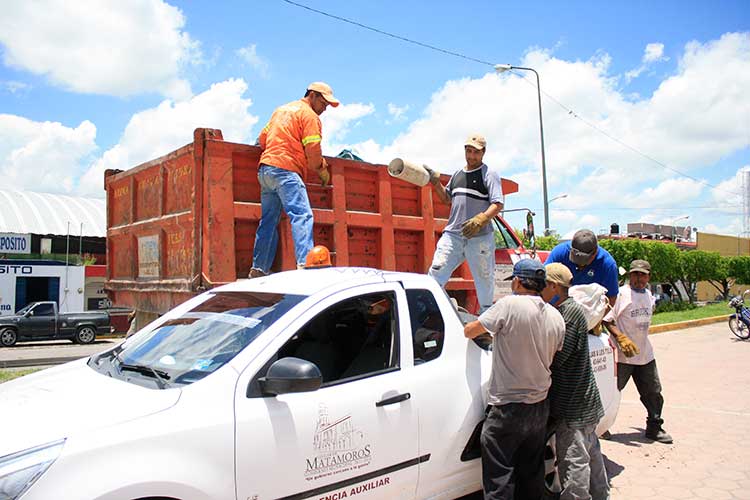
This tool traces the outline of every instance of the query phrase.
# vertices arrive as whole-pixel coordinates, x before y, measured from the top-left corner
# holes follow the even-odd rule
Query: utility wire
[[[495,64],[456,52],[451,51],[369,26],[359,22],[323,11],[289,0],[281,0],[291,5],[346,23],[386,36],[445,54],[486,65],[494,68]],[[680,171],[671,167],[617,138],[585,119],[540,88],[539,91],[567,112],[571,116],[613,141],[637,154],[674,173],[683,176],[717,190],[736,195],[742,195],[741,193],[720,188],[703,180]],[[527,76],[515,71],[511,70],[512,73],[522,78],[531,86],[536,87]]]

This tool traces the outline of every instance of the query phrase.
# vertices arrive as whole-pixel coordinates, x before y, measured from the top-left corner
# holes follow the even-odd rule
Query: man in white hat
[[[329,85],[323,82],[312,82],[307,88],[303,98],[281,106],[275,110],[269,122],[260,133],[258,143],[263,150],[259,163],[258,178],[261,188],[261,217],[256,234],[253,255],[253,261],[249,276],[253,278],[268,274],[275,257],[278,240],[277,228],[282,208],[289,216],[295,249],[295,256],[298,267],[304,267],[306,256],[313,247],[313,215],[305,185],[307,170],[316,172],[322,185],[326,186],[330,179],[327,163],[321,152],[322,128],[319,116],[330,106],[336,107],[340,104]]]
[[[464,147],[466,166],[453,174],[447,186],[441,185],[439,174],[429,169],[430,180],[439,199],[451,205],[448,222],[437,245],[428,274],[444,287],[454,270],[467,260],[474,281],[481,314],[492,305],[494,296],[495,243],[491,221],[503,208],[504,198],[499,175],[489,169],[482,161],[486,150],[486,139],[478,134],[472,134],[466,139]]]

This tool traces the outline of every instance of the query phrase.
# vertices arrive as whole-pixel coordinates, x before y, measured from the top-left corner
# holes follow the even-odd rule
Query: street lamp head
[[[497,73],[502,73],[504,72],[512,69],[512,65],[508,64],[497,64],[493,67]]]
[[[552,203],[554,201],[560,199],[565,198],[569,195],[566,193],[559,195],[554,197],[548,201],[548,203]]]

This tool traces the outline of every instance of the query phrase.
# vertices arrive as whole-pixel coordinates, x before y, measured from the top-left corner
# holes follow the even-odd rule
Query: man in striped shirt
[[[494,295],[494,282],[495,254],[494,232],[491,221],[503,208],[504,199],[499,175],[488,168],[482,161],[487,147],[485,138],[478,134],[472,134],[467,139],[464,146],[466,163],[465,167],[453,174],[447,186],[443,186],[440,182],[439,174],[430,170],[430,180],[439,199],[443,202],[451,205],[448,222],[438,243],[428,275],[434,278],[441,286],[445,286],[454,270],[466,260],[469,265],[474,281],[481,314],[492,306]]]
[[[542,292],[542,299],[558,308],[565,322],[566,331],[562,349],[556,354],[551,366],[552,374],[552,384],[549,392],[551,425],[555,432],[559,475],[562,488],[560,500],[585,499],[603,500],[609,498],[609,485],[599,442],[595,429],[604,412],[591,366],[588,343],[588,326],[582,307],[567,295],[574,277],[568,267],[560,263],[546,264],[546,286]]]
[[[305,185],[308,170],[315,171],[324,187],[330,180],[327,163],[321,152],[322,128],[319,116],[330,106],[337,107],[340,101],[334,97],[331,87],[323,82],[314,82],[309,85],[303,98],[281,106],[274,111],[269,122],[259,134],[258,143],[263,150],[260,159],[258,178],[261,189],[261,217],[255,238],[252,267],[249,274],[250,279],[268,274],[275,257],[278,241],[278,225],[282,208],[289,216],[294,244],[297,267],[304,267],[307,255],[313,247],[313,215]]]

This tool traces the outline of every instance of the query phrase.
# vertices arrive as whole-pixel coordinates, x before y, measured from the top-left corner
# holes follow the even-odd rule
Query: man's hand
[[[318,171],[318,175],[320,179],[322,187],[323,186],[324,187],[328,185],[330,181],[330,174],[327,168],[324,166]]]
[[[622,333],[615,338],[615,339],[624,355],[629,358],[639,354],[639,350],[629,337]]]
[[[467,238],[471,238],[477,235],[482,228],[489,222],[489,219],[484,213],[480,213],[463,223],[462,228],[462,235]]]
[[[426,165],[423,165],[423,168],[428,172],[429,176],[429,182],[434,185],[440,183],[440,174],[432,169]]]

